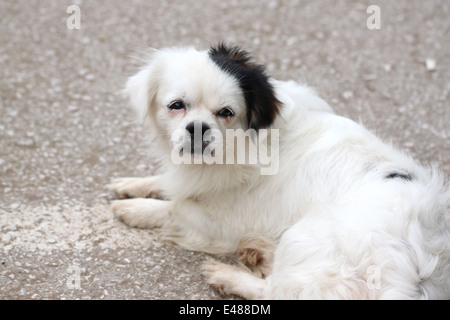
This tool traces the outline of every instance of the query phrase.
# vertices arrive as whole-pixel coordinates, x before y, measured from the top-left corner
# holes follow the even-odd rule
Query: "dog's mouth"
[[[196,156],[215,156],[215,148],[212,147],[210,141],[201,141],[197,142],[193,140],[190,142],[190,146],[187,146],[180,149],[179,153],[180,157],[184,155],[185,151],[190,151],[190,153],[193,157]]]
[[[203,140],[199,141],[195,141],[195,139],[192,139],[191,142],[191,149],[190,147],[191,154],[202,154],[210,143],[209,141],[205,141]]]

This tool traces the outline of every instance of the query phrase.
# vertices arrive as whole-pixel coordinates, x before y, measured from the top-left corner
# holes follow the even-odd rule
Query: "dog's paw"
[[[209,260],[204,263],[202,267],[202,272],[206,279],[207,279],[207,283],[219,291],[222,295],[229,293],[230,285],[229,277],[230,272],[230,268],[234,267],[219,262],[214,260]]]
[[[126,200],[119,201],[113,201],[111,207],[113,212],[118,219],[128,225],[132,227],[142,227],[143,222],[142,214],[133,202]]]
[[[109,191],[114,192],[115,197],[119,199],[138,198],[161,198],[157,189],[156,191],[155,179],[151,177],[152,178],[123,178],[115,179],[108,187]]]
[[[112,202],[111,208],[115,215],[119,220],[132,227],[143,228],[148,228],[161,227],[169,217],[169,202],[155,199],[127,199],[125,200],[117,200]]]

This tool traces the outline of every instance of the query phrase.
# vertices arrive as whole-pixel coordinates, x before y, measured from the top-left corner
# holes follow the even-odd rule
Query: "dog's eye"
[[[224,108],[220,110],[217,114],[217,116],[224,118],[234,117],[233,116],[235,115],[232,109],[228,108]]]
[[[185,104],[181,101],[177,100],[172,102],[168,105],[168,107],[169,109],[174,110],[180,110],[185,108]]]

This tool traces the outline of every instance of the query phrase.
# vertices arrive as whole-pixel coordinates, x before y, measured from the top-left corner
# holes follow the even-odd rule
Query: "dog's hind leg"
[[[203,268],[203,273],[207,279],[208,284],[209,284],[217,289],[223,294],[232,294],[237,295],[246,299],[263,299],[267,280],[259,278],[239,267],[225,264],[212,260],[211,260],[204,263]]]
[[[262,235],[258,235],[254,234],[241,239],[237,253],[239,261],[244,265],[250,269],[254,274],[260,277],[266,277],[271,273],[272,269],[274,254],[276,246],[274,241]]]

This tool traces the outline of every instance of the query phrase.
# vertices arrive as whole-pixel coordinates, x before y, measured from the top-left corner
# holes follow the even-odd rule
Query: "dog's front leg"
[[[158,232],[162,239],[172,241],[185,248],[191,250],[205,252],[213,254],[229,254],[237,250],[239,243],[239,238],[232,229],[228,228],[211,217],[205,209],[203,205],[194,200],[172,201],[167,201],[155,199],[141,198],[118,200],[112,202],[112,209],[118,219],[130,226],[141,228],[158,228]]]
[[[205,202],[190,199],[172,201],[172,205],[170,218],[159,231],[162,239],[172,241],[185,248],[191,250],[221,255],[231,254],[237,250],[240,238],[233,228],[229,227],[220,216],[219,210],[213,206],[211,209]]]
[[[140,228],[149,228],[162,227],[165,222],[169,220],[173,203],[169,201],[154,199],[137,198],[133,199],[117,200],[112,202],[112,209],[117,218],[130,226]]]
[[[116,198],[122,199],[133,198],[164,198],[161,189],[161,176],[151,176],[149,177],[139,178],[137,177],[121,178],[113,180],[111,184],[108,187],[109,190],[115,194]]]

